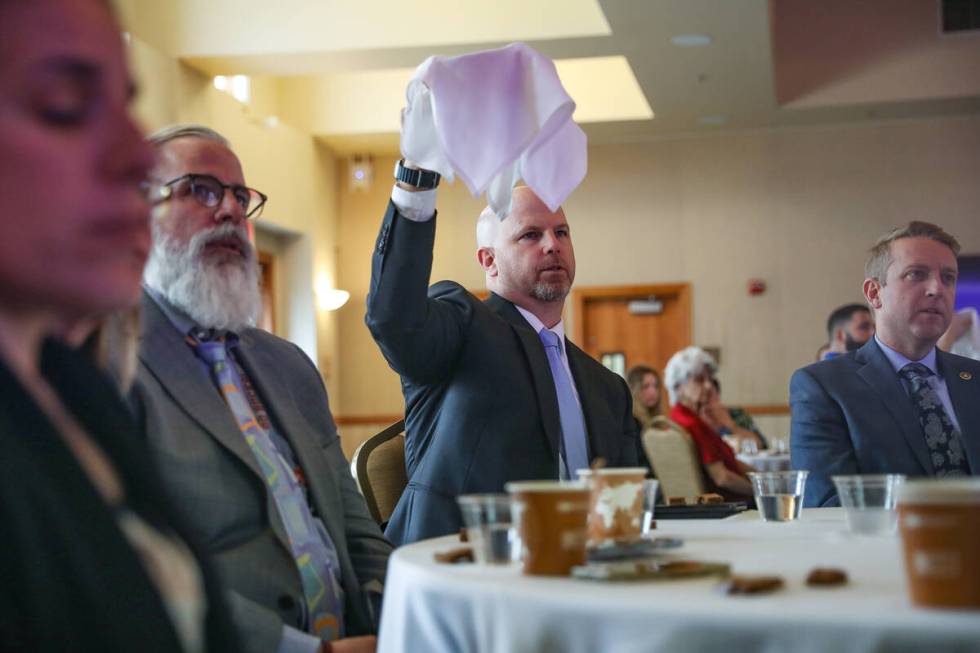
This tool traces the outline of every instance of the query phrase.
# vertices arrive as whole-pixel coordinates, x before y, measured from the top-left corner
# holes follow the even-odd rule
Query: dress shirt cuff
[[[282,637],[275,653],[319,653],[322,640],[314,636],[289,626],[284,625]]]
[[[435,213],[436,189],[412,192],[404,189],[395,184],[393,188],[391,198],[400,215],[410,220],[418,222],[425,222],[431,219]]]

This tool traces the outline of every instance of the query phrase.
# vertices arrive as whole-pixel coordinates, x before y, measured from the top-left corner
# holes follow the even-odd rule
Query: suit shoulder
[[[853,351],[846,354],[830,359],[809,364],[796,370],[793,376],[804,375],[819,379],[824,378],[830,378],[851,371],[860,365]]]
[[[308,360],[308,356],[303,351],[300,347],[291,341],[282,338],[262,329],[253,328],[245,331],[242,335],[251,342],[252,346],[275,352],[282,355],[297,355]]]
[[[431,285],[428,290],[428,296],[432,299],[451,300],[466,300],[479,301],[477,298],[458,282],[450,280],[441,280]]]
[[[952,367],[954,371],[967,371],[976,375],[980,375],[980,362],[971,358],[958,355],[947,352],[942,352],[943,364]]]

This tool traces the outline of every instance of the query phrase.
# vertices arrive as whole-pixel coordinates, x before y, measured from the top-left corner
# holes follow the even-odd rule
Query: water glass
[[[644,479],[642,492],[643,502],[642,526],[641,531],[644,534],[651,532],[653,526],[655,507],[659,486],[659,481],[655,479]]]
[[[884,475],[855,475],[833,476],[832,479],[837,489],[841,504],[844,508],[850,532],[863,535],[894,534],[897,528],[897,516],[896,509],[897,489],[905,480],[905,475],[886,474]]]
[[[801,470],[775,472],[750,472],[748,476],[753,484],[754,495],[758,511],[763,521],[793,521],[799,518],[802,506],[805,484],[808,472]]]
[[[512,561],[514,552],[512,545],[515,535],[513,526],[510,497],[505,494],[473,494],[458,496],[457,501],[461,510],[468,537],[473,549],[475,563],[480,564],[504,564]]]

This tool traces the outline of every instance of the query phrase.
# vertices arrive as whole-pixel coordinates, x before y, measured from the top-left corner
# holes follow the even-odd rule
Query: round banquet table
[[[597,653],[745,651],[835,652],[980,651],[980,611],[930,610],[912,607],[907,596],[898,536],[860,537],[847,534],[842,508],[804,509],[800,522],[764,523],[753,510],[725,520],[659,520],[656,535],[682,537],[684,546],[669,554],[671,558],[729,562],[735,574],[780,574],[786,581],[785,589],[763,596],[724,596],[716,579],[604,583],[566,578],[525,577],[516,565],[490,566],[436,563],[432,554],[461,546],[454,535],[403,546],[395,551],[389,563],[379,639],[380,652]],[[850,583],[840,588],[809,588],[803,582],[808,572],[819,565],[846,569]]]
[[[737,455],[738,460],[752,467],[758,471],[787,471],[791,469],[791,463],[790,454],[770,454],[761,452],[753,455],[741,454]]]

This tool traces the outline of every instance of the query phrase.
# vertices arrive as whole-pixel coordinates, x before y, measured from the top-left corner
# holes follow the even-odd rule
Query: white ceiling
[[[561,76],[580,109],[577,115],[593,142],[624,142],[711,131],[922,117],[980,112],[980,37],[975,33],[952,37],[938,35],[938,0],[497,0],[491,3],[480,0],[278,0],[173,0],[167,3],[119,0],[124,23],[135,35],[207,74],[244,74],[277,78],[281,118],[301,123],[339,152],[397,150],[397,118],[405,84],[413,68],[432,54],[454,55],[523,40],[557,61]],[[705,34],[713,40],[707,47],[683,48],[670,43],[677,34]]]

